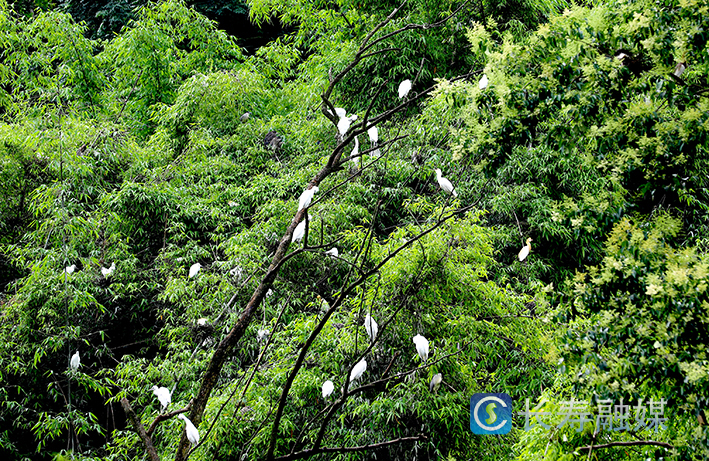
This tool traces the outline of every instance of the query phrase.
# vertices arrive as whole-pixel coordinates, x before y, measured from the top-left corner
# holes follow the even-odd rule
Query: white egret
[[[268,298],[269,297],[273,294],[273,293],[272,289],[269,289],[266,294],[265,296]]]
[[[330,308],[330,306],[328,302],[319,295],[317,295],[317,298],[320,302],[320,312],[323,313],[327,312]]]
[[[197,320],[197,325],[200,326],[206,326],[208,322],[208,319],[206,318],[201,318]]]
[[[75,271],[76,267],[75,263],[70,266],[67,266],[65,269],[65,273],[70,274],[71,274]]]
[[[429,342],[426,338],[419,334],[413,337],[413,343],[415,343],[417,351],[419,355],[424,363],[427,359],[429,354]]]
[[[294,230],[292,237],[291,242],[299,241],[303,238],[305,234],[305,229],[306,221],[304,218],[297,226]],[[310,215],[308,215],[308,220],[311,220]]]
[[[326,255],[333,257],[337,257],[339,256],[339,252],[337,248],[335,247],[325,252]]]
[[[365,359],[363,359],[355,365],[352,370],[350,376],[350,382],[352,382],[359,379],[367,369],[367,363]]]
[[[372,147],[377,147],[379,138],[378,133],[378,128],[375,126],[371,126],[367,131]],[[371,155],[375,156],[379,156],[381,153],[379,149],[378,148],[373,151],[372,151]]]
[[[412,85],[411,80],[407,79],[400,83],[398,90],[399,99],[405,98],[411,89]]]
[[[250,117],[251,113],[250,112],[246,112],[240,117],[240,121],[242,122],[246,122]]]
[[[185,421],[185,428],[187,435],[188,439],[192,445],[197,445],[199,442],[199,437],[200,439],[199,433],[197,429],[189,419],[183,414],[179,414],[177,417]]]
[[[483,75],[479,82],[479,89],[481,90],[485,89],[488,85],[489,81],[487,76],[488,75],[484,74]]]
[[[158,399],[161,405],[161,412],[165,411],[171,402],[171,393],[169,389],[165,387],[159,387],[154,385],[151,390]]]
[[[232,207],[239,205],[237,203],[233,201],[229,201],[228,204],[231,208]]]
[[[270,331],[266,329],[259,329],[257,333],[257,340],[259,343],[267,340],[270,334]]]
[[[79,351],[76,351],[71,358],[70,363],[71,369],[75,371],[77,370],[80,365],[80,358]]]
[[[309,206],[315,193],[319,192],[319,188],[316,186],[312,186],[314,187],[304,190],[299,199],[299,206],[298,211]]]
[[[531,243],[532,239],[531,238],[527,238],[525,247],[524,245],[518,254],[518,258],[520,262],[524,260],[529,254],[531,250]]]
[[[335,112],[338,117],[338,118],[342,118],[346,117],[346,110],[343,108],[335,108]]]
[[[378,128],[375,126],[371,126],[367,131],[369,138],[371,143],[376,146],[378,142],[379,138],[378,133]]]
[[[110,276],[114,272],[116,265],[115,267],[115,263],[116,262],[112,263],[110,267],[108,268],[101,267],[101,271],[102,275],[106,278]]]
[[[434,375],[430,383],[429,388],[431,392],[436,392],[440,386],[440,385],[442,381],[442,374],[440,373],[436,373],[438,374]]]
[[[352,160],[355,165],[359,165],[359,144],[358,137],[355,136],[354,141],[354,147],[351,153],[350,158]]]
[[[369,313],[365,317],[364,323],[365,329],[369,337],[371,342],[374,342],[377,336],[378,332],[378,326],[377,322],[373,319]]]
[[[241,278],[243,274],[243,269],[239,266],[237,266],[230,270],[230,275],[237,278]]]
[[[439,185],[441,189],[448,193],[453,195],[455,198],[458,195],[454,188],[452,184],[447,178],[443,177],[440,168],[435,170],[437,176],[437,180]]]
[[[348,117],[344,117],[340,118],[340,119],[337,126],[338,127],[338,131],[343,138],[351,126],[351,123],[357,119],[357,115],[356,114]]]
[[[328,380],[323,383],[322,388],[322,395],[324,399],[331,395],[334,390],[334,385],[332,381]]]
[[[198,273],[201,268],[202,267],[200,263],[196,263],[192,265],[189,270],[189,278],[192,278]]]

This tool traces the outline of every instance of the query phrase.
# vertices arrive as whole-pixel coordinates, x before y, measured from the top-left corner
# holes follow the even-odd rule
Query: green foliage
[[[648,213],[658,207],[678,209],[684,215],[689,241],[706,231],[707,101],[705,83],[709,62],[705,51],[706,35],[701,31],[704,9],[669,1],[662,9],[649,2],[614,2],[591,9],[575,8],[557,16],[522,43],[500,35],[494,25],[474,27],[469,35],[475,54],[486,61],[484,72],[491,83],[482,91],[476,84],[439,87],[436,105],[455,107],[464,102],[458,119],[448,121],[455,133],[454,157],[474,161],[478,169],[494,179],[495,197],[486,203],[495,220],[517,228],[540,243],[548,260],[568,261],[569,273],[580,264],[596,262],[601,252],[599,241],[623,215],[635,212]],[[688,70],[678,77],[674,74],[677,63],[688,62]],[[483,182],[481,177],[470,185]]]
[[[625,218],[614,227],[605,245],[605,255],[601,265],[588,268],[587,272],[577,274],[573,280],[573,312],[580,319],[571,324],[562,348],[580,389],[590,389],[602,398],[634,400],[651,396],[661,396],[669,401],[669,418],[688,414],[696,417],[709,405],[709,369],[707,365],[709,306],[707,291],[709,260],[690,246],[678,250],[672,244],[680,230],[680,221],[665,215],[659,215],[649,222],[638,225]],[[695,437],[684,450],[708,452],[706,426],[695,426],[689,429]]]

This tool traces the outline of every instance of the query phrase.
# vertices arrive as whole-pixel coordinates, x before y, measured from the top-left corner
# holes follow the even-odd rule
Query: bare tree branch
[[[351,447],[325,448],[321,448],[303,451],[275,458],[278,461],[288,461],[306,458],[325,453],[347,453],[374,450],[396,444],[407,442],[413,442],[427,439],[425,435],[421,434],[415,437],[404,437],[379,443],[361,446]]]
[[[664,442],[655,441],[649,440],[642,440],[638,441],[627,441],[611,442],[606,444],[587,446],[577,448],[578,451],[585,450],[600,449],[613,447],[620,446],[645,446],[650,445],[664,447],[670,449],[675,448],[671,444]]]

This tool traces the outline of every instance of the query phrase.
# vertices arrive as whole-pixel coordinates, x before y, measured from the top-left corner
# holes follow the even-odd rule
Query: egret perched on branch
[[[158,399],[161,405],[161,412],[165,411],[171,402],[171,393],[169,389],[165,387],[159,387],[154,385],[151,389],[154,394]]]
[[[198,273],[201,268],[202,267],[200,263],[196,263],[192,265],[189,270],[189,278],[193,278]]]
[[[70,362],[70,366],[72,370],[76,371],[80,365],[80,358],[79,351],[76,351],[71,358]]]
[[[372,147],[377,147],[379,138],[378,133],[378,128],[375,126],[371,126],[367,131]],[[377,148],[376,150],[372,151],[371,155],[375,156],[379,156],[381,153],[379,149]]]
[[[355,114],[348,117],[347,116],[340,118],[340,119],[337,126],[339,134],[344,137],[351,125],[351,123],[357,119],[357,115]]]
[[[115,269],[115,263],[116,262],[112,263],[110,267],[108,268],[101,267],[101,271],[102,275],[106,278],[110,276],[113,272]]]
[[[458,195],[454,188],[452,184],[447,178],[443,177],[440,168],[435,170],[437,176],[437,180],[439,185],[441,189],[448,193],[453,195],[455,198]]]
[[[398,90],[399,99],[401,99],[407,96],[407,95],[411,89],[412,85],[411,80],[407,79],[400,83]]]
[[[339,252],[337,248],[335,247],[325,252],[326,255],[333,257],[337,257],[339,256]]]
[[[436,373],[438,374],[434,375],[430,383],[429,388],[431,392],[436,392],[440,386],[440,385],[442,381],[442,374],[440,373]]]
[[[197,321],[197,325],[201,327],[207,326],[208,320],[207,318],[199,318]]]
[[[355,365],[352,370],[350,376],[350,382],[354,382],[354,381],[359,379],[367,369],[367,363],[365,359],[363,359]]]
[[[347,117],[346,116],[346,110],[343,108],[335,108],[335,115],[339,118]],[[332,115],[332,112],[328,109],[326,109],[329,114]]]
[[[413,343],[415,343],[417,351],[419,355],[424,363],[427,359],[429,354],[429,342],[426,338],[419,334],[413,337]]]
[[[322,388],[322,395],[324,399],[331,395],[334,390],[334,385],[332,381],[328,380],[323,383]]]
[[[365,316],[364,325],[371,342],[374,342],[377,336],[378,332],[378,325],[374,319],[373,319],[369,313]]]
[[[354,142],[354,147],[351,153],[350,158],[358,167],[359,163],[359,142],[357,137],[355,135]]]
[[[65,273],[68,274],[72,274],[75,270],[77,265],[73,264],[71,266],[67,266],[65,269]]]
[[[305,229],[306,221],[304,218],[297,226],[294,230],[292,237],[291,242],[299,241],[303,238],[305,234]],[[312,219],[311,218],[309,214],[308,216],[308,220]]]
[[[266,329],[259,329],[257,333],[257,340],[259,343],[267,340],[270,334],[270,331]]]
[[[189,419],[182,414],[179,414],[177,417],[185,421],[185,428],[188,440],[193,445],[197,445],[199,442],[199,437],[200,439],[199,433],[197,429]]]
[[[479,89],[481,90],[485,89],[488,85],[489,82],[486,74],[483,74],[483,75],[479,82]]]
[[[520,262],[524,260],[529,254],[531,250],[531,243],[532,239],[531,238],[527,238],[525,247],[524,245],[518,254],[518,258]]]
[[[301,195],[299,199],[299,206],[298,211],[304,208],[307,208],[312,200],[314,194],[320,190],[317,186],[313,186],[313,187],[304,191]]]

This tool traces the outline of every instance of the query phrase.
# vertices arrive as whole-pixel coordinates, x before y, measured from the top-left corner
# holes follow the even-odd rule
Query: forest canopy
[[[578,5],[561,1],[366,1],[132,2],[0,2],[0,234],[0,451],[5,459],[207,459],[591,459],[709,459],[709,239],[709,55],[706,2],[695,0],[608,0]],[[503,435],[477,435],[472,432],[471,397],[483,393],[506,393],[512,400],[512,429]],[[253,32],[234,33],[236,15],[248,16]],[[530,424],[530,407],[546,413],[541,424]],[[579,411],[586,421],[569,424]]]

